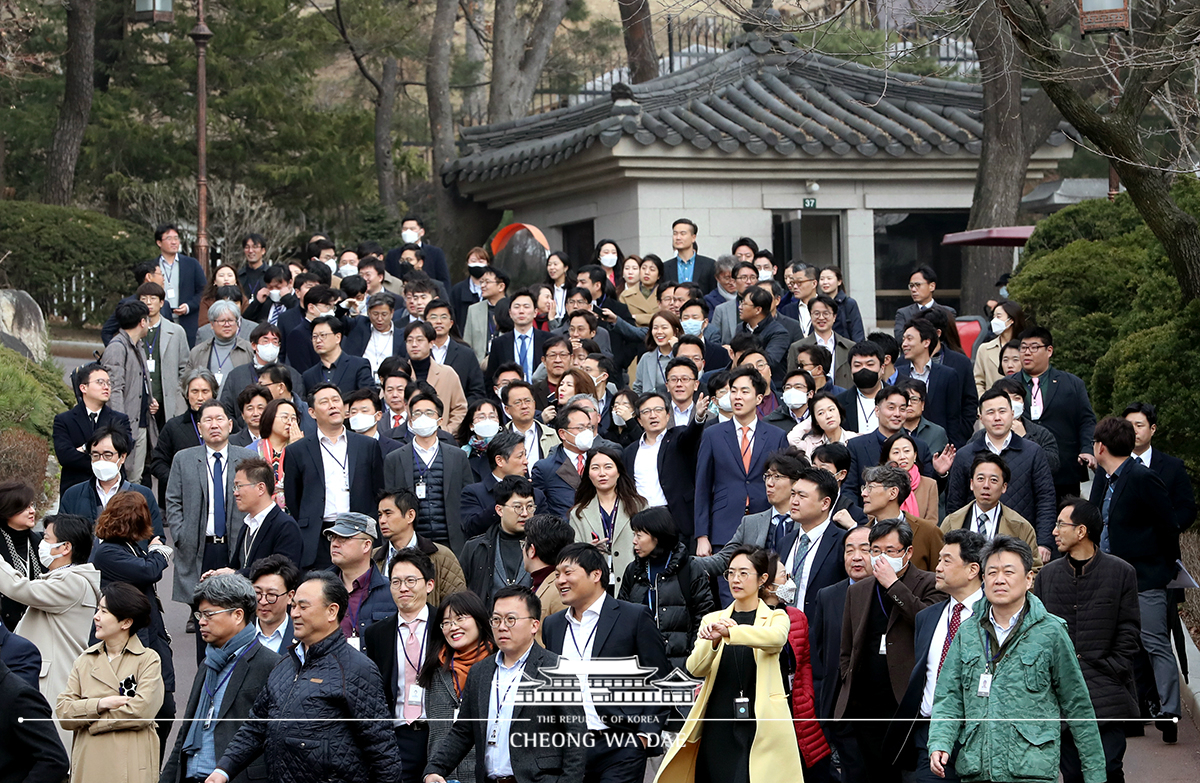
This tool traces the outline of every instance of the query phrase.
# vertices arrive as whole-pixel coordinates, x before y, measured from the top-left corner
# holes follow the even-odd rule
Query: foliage
[[[12,285],[28,292],[46,313],[56,312],[78,327],[85,322],[99,323],[109,314],[117,301],[128,293],[132,279],[129,271],[136,264],[157,254],[150,229],[90,211],[17,201],[0,201],[0,255],[11,252],[6,265]]]
[[[34,362],[11,349],[0,347],[0,431],[20,430],[48,441],[52,435],[53,417],[75,403],[62,378],[61,370],[54,366]],[[51,358],[47,364],[54,364]]]
[[[39,497],[49,494],[53,487],[46,481],[46,469],[51,446],[48,440],[19,429],[13,428],[0,431],[0,475],[4,476],[6,481],[14,480],[23,482],[38,491]],[[35,499],[37,505],[42,505]]]
[[[947,72],[938,64],[936,44],[924,45],[917,41],[911,48],[896,32],[873,29],[855,28],[845,23],[835,21],[804,30],[794,32],[799,47],[806,51],[813,51],[876,68],[888,68],[899,72],[946,78],[952,78],[953,74]]]

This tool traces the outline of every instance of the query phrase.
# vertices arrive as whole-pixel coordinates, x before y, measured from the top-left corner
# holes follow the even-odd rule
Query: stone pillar
[[[847,293],[857,301],[861,313],[865,334],[877,330],[875,258],[873,209],[846,209],[843,214],[843,242],[845,262],[843,266],[844,281]]]

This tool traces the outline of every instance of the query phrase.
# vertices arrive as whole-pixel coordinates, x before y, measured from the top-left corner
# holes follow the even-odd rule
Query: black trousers
[[[867,774],[863,759],[859,750],[857,738],[850,723],[826,722],[823,726],[827,739],[837,755],[839,776],[835,779],[843,782],[867,780]]]
[[[955,770],[959,747],[957,743],[951,754],[949,762],[945,767],[945,778],[939,778],[933,774],[929,764],[928,737],[929,723],[922,721],[915,726],[913,739],[917,753],[917,764],[913,779],[917,783],[959,783],[960,779]]]
[[[427,724],[414,724],[410,725],[397,725],[394,730],[402,763],[401,780],[405,783],[418,783],[422,781],[428,753],[429,732]]]
[[[640,738],[630,732],[604,731],[589,731],[591,745],[587,749],[583,783],[642,783],[645,776],[648,754]]]
[[[1126,749],[1126,740],[1124,728],[1121,723],[1101,723],[1099,727],[1100,735],[1105,757],[1106,777],[1107,783],[1126,783],[1123,767],[1123,759]],[[1063,731],[1060,754],[1060,771],[1063,776],[1064,783],[1083,783],[1084,779],[1078,750],[1069,731]]]
[[[885,752],[881,739],[882,735],[881,724],[873,722],[852,723],[852,732],[857,743],[858,761],[861,766],[857,771],[844,767],[843,776],[844,783],[900,783],[901,777],[899,770]],[[842,762],[846,764],[849,760],[843,757]],[[862,776],[854,776],[855,771]]]

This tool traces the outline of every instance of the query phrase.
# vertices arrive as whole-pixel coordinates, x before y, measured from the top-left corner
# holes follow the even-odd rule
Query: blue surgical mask
[[[701,334],[703,327],[703,319],[687,318],[689,319],[682,319],[681,322],[682,328],[685,334],[694,336],[698,336]]]

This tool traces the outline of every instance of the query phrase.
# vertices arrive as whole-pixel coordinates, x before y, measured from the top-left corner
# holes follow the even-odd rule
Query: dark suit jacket
[[[480,481],[468,485],[462,489],[461,513],[462,528],[465,539],[469,539],[482,534],[494,525],[498,524],[500,520],[495,511],[495,501],[494,492],[498,482],[492,472],[488,470]],[[541,490],[534,488],[535,502],[540,510],[545,502],[545,497]]]
[[[457,375],[469,404],[483,398],[487,395],[483,372],[478,360],[473,351],[470,347],[451,338],[447,344],[446,361],[441,363],[454,370]]]
[[[0,783],[60,783],[68,777],[69,759],[52,719],[52,709],[35,685],[30,685],[0,661],[0,699],[6,707],[0,716]]]
[[[1137,572],[1139,592],[1163,588],[1175,577],[1177,569],[1175,562],[1180,556],[1179,532],[1175,525],[1170,498],[1166,486],[1156,472],[1128,458],[1118,469],[1106,523],[1110,552],[1133,566]],[[1090,501],[1101,509],[1111,477],[1098,470],[1093,481]]]
[[[916,315],[920,312],[922,308],[914,302],[898,309],[895,315],[894,335],[897,341],[901,340],[906,324]],[[945,304],[938,302],[935,297],[931,306],[939,306],[949,311],[951,318],[958,317],[955,309]]]
[[[485,375],[487,384],[492,386],[498,368],[501,364],[518,361],[515,349],[516,343],[516,333],[511,331],[504,334],[500,334],[493,339],[488,359]],[[533,341],[530,350],[530,361],[535,371],[541,360],[544,344],[549,338],[549,333],[535,328],[532,332]],[[526,381],[533,381],[530,377]]]
[[[443,499],[449,539],[445,544],[457,555],[461,552],[467,538],[463,534],[461,510],[463,487],[472,474],[465,453],[457,446],[439,442],[439,451],[443,461]],[[384,486],[389,489],[414,489],[413,477],[415,452],[412,446],[394,450],[383,463]],[[421,534],[428,537],[428,530],[419,530]],[[422,523],[418,517],[418,527]]]
[[[943,346],[934,357],[934,362],[954,370],[958,374],[960,382],[960,405],[968,436],[973,432],[978,418],[979,404],[978,399],[979,395],[974,380],[974,363],[962,353]]]
[[[260,303],[255,295],[248,292],[250,300],[242,314],[244,319],[264,323],[268,322],[271,310],[277,304],[269,298]],[[285,294],[278,303],[284,306],[285,310],[280,316],[281,321],[289,310],[302,309],[300,299],[293,294]]]
[[[1187,530],[1195,521],[1197,514],[1197,508],[1193,488],[1182,460],[1153,448],[1149,468],[1158,474],[1167,488],[1173,511],[1172,515],[1175,525],[1180,532]]]
[[[378,668],[382,679],[386,702],[390,708],[395,706],[397,697],[396,689],[398,677],[397,666],[397,650],[399,615],[396,611],[390,616],[369,625],[362,634],[363,644],[362,652],[374,662]],[[434,653],[434,640],[437,635],[430,626],[436,623],[437,608],[431,605],[428,608],[428,619],[425,626],[425,648],[422,660],[429,660]]]
[[[363,357],[368,346],[373,328],[369,319],[365,316],[358,316],[348,326],[348,331],[344,337],[342,347],[344,352],[359,357]],[[402,327],[394,326],[392,332],[392,355],[407,358],[407,352]]]
[[[902,698],[915,663],[914,628],[916,614],[922,609],[944,599],[946,595],[936,590],[934,573],[919,570],[910,564],[896,582],[886,591],[880,590],[884,602],[891,602],[886,634],[887,646],[887,665],[895,699],[898,703]],[[874,576],[869,576],[849,587],[842,628],[839,672],[841,687],[834,714],[838,718],[843,717],[852,692],[853,678],[865,664],[866,656],[877,654],[877,649],[866,649],[867,626],[871,604],[877,600],[877,582]]]
[[[307,370],[319,363],[319,359],[311,343],[312,323],[303,316],[296,326],[291,329],[286,340],[286,362],[303,375]]]
[[[818,593],[826,587],[836,584],[846,578],[844,559],[844,542],[847,532],[832,521],[819,541],[816,554],[809,570],[808,583],[806,587],[804,606],[800,607],[808,617],[815,611]]]
[[[327,368],[319,361],[302,374],[306,389],[313,389],[320,383],[331,382],[337,385],[343,396],[363,388],[369,388],[375,385],[369,361],[363,358],[349,354],[343,351],[333,365]]]
[[[787,445],[786,434],[781,430],[761,420],[756,424],[749,472],[745,469],[740,450],[740,434],[736,429],[736,419],[709,427],[703,433],[696,465],[695,516],[694,536],[708,536],[714,549],[724,545],[733,535],[742,516],[765,510],[769,507],[762,478],[767,457],[773,452]]]
[[[218,397],[232,415],[238,427],[245,427],[241,411],[236,404],[237,397],[246,387],[257,383],[259,367],[254,366],[253,362],[235,367],[226,375],[224,382],[220,388]],[[306,399],[305,386],[300,373],[296,369],[285,364],[291,375],[293,393],[301,399]]]
[[[213,730],[216,759],[220,758],[242,722],[249,717],[255,700],[281,656],[255,641],[235,665],[229,679]],[[158,783],[183,783],[187,775],[187,758],[182,754],[190,723],[185,723],[178,733],[175,744],[164,765]],[[197,711],[208,667],[201,665],[194,680],[183,718],[186,722],[197,717]],[[259,756],[247,769],[233,778],[232,783],[249,783],[253,780],[268,780],[268,772],[265,756]]]
[[[106,403],[99,413],[97,425],[93,425],[82,402],[72,408],[55,416],[53,422],[53,440],[56,457],[62,467],[59,488],[60,493],[75,485],[93,479],[90,455],[77,450],[79,446],[84,446],[98,426],[113,426],[124,429],[126,435],[132,439],[129,419],[125,414],[114,410]]]
[[[37,690],[39,685],[42,657],[40,652],[34,643],[23,637],[16,635],[0,621],[0,661],[16,676]]]
[[[650,678],[656,680],[666,677],[671,671],[664,641],[647,607],[605,596],[600,612],[591,649],[592,659],[636,657],[641,666],[657,670]],[[671,710],[658,705],[646,706],[606,706],[597,704],[597,712],[603,722],[612,729],[651,734],[662,729]],[[548,649],[562,656],[566,644],[575,644],[577,640],[568,639],[568,608],[547,617],[543,623],[542,637]]]
[[[841,490],[843,494],[848,494],[861,507],[862,470],[868,467],[879,465],[884,438],[877,429],[869,433],[852,438],[846,444],[851,454],[851,466]],[[927,445],[920,438],[915,438],[920,472],[935,479],[932,468],[932,456]]]
[[[513,726],[535,727],[526,731],[538,732],[536,749],[521,742],[511,743],[515,732],[510,734],[510,754],[514,777],[520,783],[576,783],[583,780],[586,755],[582,738],[586,725],[582,707],[559,702],[546,702],[538,705],[518,704],[513,708]],[[489,700],[497,667],[497,656],[492,655],[472,666],[466,682],[459,717],[443,740],[431,748],[424,774],[448,775],[456,768],[473,746],[476,750],[476,782],[488,781],[486,754]],[[524,677],[540,680],[548,679],[540,671],[556,666],[559,657],[535,643],[529,651],[524,668]]]
[[[197,259],[179,253],[176,257],[170,280],[164,282],[164,288],[169,292],[172,288],[176,288],[178,300],[170,303],[173,308],[186,304],[189,309],[188,313],[174,319],[182,326],[187,334],[189,345],[195,346],[201,296],[207,284],[205,272]],[[160,269],[165,269],[160,257]],[[164,305],[164,310],[171,309]]]
[[[101,512],[100,498],[96,489],[96,482],[94,478],[84,483],[76,485],[60,496],[59,513],[75,514],[89,520],[94,524]],[[147,487],[122,480],[121,491],[136,491],[145,498],[150,511],[154,536],[164,537],[163,520],[161,510],[152,492]]]
[[[838,666],[840,658],[841,634],[846,595],[851,582],[847,577],[818,591],[812,614],[806,613],[809,619],[810,653],[812,660],[814,697],[817,717],[824,720],[832,719],[840,681],[838,674]]]
[[[888,726],[884,741],[885,753],[888,758],[897,759],[904,768],[910,768],[914,762],[909,757],[913,749],[911,742],[912,734],[920,714],[920,709],[927,681],[927,664],[931,643],[941,616],[950,600],[944,600],[919,611],[914,619],[914,664],[904,696],[900,701],[894,722]]]
[[[716,264],[714,259],[701,255],[697,252],[694,257],[692,281],[698,284],[705,294],[712,292],[717,286],[715,271]],[[664,261],[664,280],[679,282],[679,275],[678,268],[679,262],[678,255]]]
[[[299,301],[297,306],[288,309],[279,317],[277,325],[283,336],[280,349],[280,361],[285,361],[288,355],[287,350],[287,340],[292,331],[305,320],[306,309]],[[310,343],[310,337],[305,339]]]
[[[295,520],[276,505],[267,515],[250,545],[248,555],[243,557],[246,547],[246,541],[249,531],[247,526],[243,525],[235,549],[230,555],[230,566],[249,579],[250,567],[255,561],[273,554],[281,554],[287,556],[294,563],[299,563],[302,557],[303,545],[300,529]]]
[[[1042,416],[1036,422],[1050,431],[1057,441],[1060,459],[1059,469],[1054,473],[1055,485],[1072,485],[1087,479],[1087,468],[1077,462],[1080,454],[1091,454],[1096,418],[1082,380],[1076,376],[1050,366],[1040,378],[1039,385],[1043,402]],[[1028,399],[1032,400],[1032,381],[1023,371],[1014,376],[1026,386]]]
[[[928,365],[929,372],[924,417],[943,427],[956,448],[962,447],[970,437],[977,412],[974,408],[966,412],[961,407],[962,383],[957,371],[943,364],[932,362]],[[912,363],[905,359],[897,364],[898,379],[910,378],[913,368]]]
[[[787,356],[789,348],[792,342],[791,335],[783,323],[775,318],[767,317],[754,330],[750,330],[747,324],[743,322],[738,326],[737,333],[750,332],[755,336],[766,353],[772,372],[772,378],[781,382],[787,371]]]
[[[450,275],[444,252],[441,248],[422,242],[420,246],[424,253],[424,262],[422,271],[430,277],[443,283],[448,290],[451,286]],[[399,278],[402,272],[401,247],[397,247],[389,250],[384,258],[386,270],[389,274]]]
[[[545,498],[545,509],[539,507],[539,512],[553,514],[566,519],[569,509],[574,505],[576,492],[581,480],[574,463],[569,460],[564,446],[558,445],[549,456],[535,463],[531,471],[531,479],[536,489],[541,491]]]
[[[470,289],[470,278],[461,281],[451,286],[449,291],[450,303],[455,323],[459,326],[460,332],[464,330],[467,318],[467,311],[470,306],[482,300]]]
[[[657,462],[659,481],[682,539],[686,542],[694,539],[696,472],[698,446],[705,430],[704,423],[693,420],[690,424],[673,427],[662,433]],[[624,449],[624,463],[627,471],[634,471],[640,443],[639,438]]]
[[[316,565],[327,565],[328,549],[322,542],[326,479],[318,437],[306,437],[288,447],[284,457],[285,484],[284,489],[287,511],[297,522],[301,530],[303,549],[298,565],[307,570]],[[373,517],[377,513],[376,496],[384,486],[382,453],[377,442],[365,436],[347,432],[347,458],[350,483],[350,510]]]

